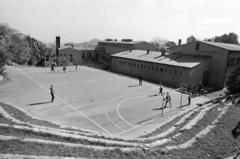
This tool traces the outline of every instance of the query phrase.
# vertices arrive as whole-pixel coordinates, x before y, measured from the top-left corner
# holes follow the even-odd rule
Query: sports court
[[[51,75],[50,68],[24,67],[8,67],[7,70],[9,80],[0,85],[0,100],[11,103],[36,117],[61,124],[67,126],[77,127],[112,135],[133,136],[138,136],[154,129],[160,123],[170,118],[175,114],[188,109],[188,106],[179,109],[181,94],[172,89],[164,87],[163,92],[169,92],[172,99],[172,107],[164,109],[164,113],[159,109],[162,105],[163,96],[157,95],[160,87],[157,85],[143,81],[143,86],[138,86],[138,80],[133,78],[105,71],[93,68],[83,66],[79,66],[77,72],[74,67],[68,67],[66,73],[63,73],[61,67],[55,68],[56,73]],[[51,99],[49,89],[52,83],[55,93],[55,99],[54,103],[50,103]],[[187,103],[187,96],[183,94],[183,105]],[[195,98],[191,101],[195,102]]]

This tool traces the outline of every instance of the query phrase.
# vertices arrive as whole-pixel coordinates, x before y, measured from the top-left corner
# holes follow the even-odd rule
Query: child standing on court
[[[190,93],[189,92],[188,99],[188,105],[192,104],[191,103],[192,94]]]
[[[169,92],[167,92],[165,99],[165,103],[164,108],[166,108],[168,103],[169,103],[170,108],[171,106],[171,98],[169,94]]]
[[[139,76],[139,86],[142,86],[142,78],[143,77]]]
[[[52,62],[51,67],[51,73],[55,73],[54,64]]]
[[[53,104],[55,96],[54,95],[53,85],[51,85],[50,89],[51,101]]]
[[[163,91],[162,93],[163,90],[161,82],[160,81],[159,88],[159,94],[163,95]]]

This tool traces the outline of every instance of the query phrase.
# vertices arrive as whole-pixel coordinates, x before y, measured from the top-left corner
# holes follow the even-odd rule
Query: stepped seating
[[[63,146],[69,148],[81,148],[93,153],[96,151],[102,151],[107,152],[116,149],[123,152],[152,149],[156,149],[164,151],[168,151],[187,148],[192,146],[196,142],[198,138],[204,138],[210,131],[216,127],[216,125],[230,107],[230,103],[226,105],[217,103],[214,104],[210,102],[202,106],[196,106],[186,110],[174,116],[170,119],[161,124],[152,132],[143,136],[140,136],[136,138],[106,135],[86,130],[72,128],[44,126],[22,121],[6,111],[1,105],[5,103],[0,103],[0,118],[2,122],[0,125],[0,141],[17,141],[23,143],[32,143],[44,145],[48,145]],[[31,116],[25,112],[22,112],[27,116]]]

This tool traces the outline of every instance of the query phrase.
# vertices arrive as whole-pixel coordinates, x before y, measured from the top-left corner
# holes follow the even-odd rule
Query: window
[[[182,74],[181,70],[180,72],[179,70],[179,76],[183,75]]]
[[[141,65],[141,68],[143,68],[143,65]]]
[[[70,58],[70,62],[73,62],[73,55],[71,53]]]
[[[163,68],[160,68],[161,73],[163,70]]]
[[[150,66],[148,66],[148,70],[150,70]]]
[[[239,65],[240,63],[240,58],[237,58],[236,63],[236,65]]]
[[[230,67],[234,65],[235,58],[234,60],[234,58],[230,58],[228,62],[228,66],[230,66]]]
[[[198,50],[199,50],[200,44],[201,43],[196,43],[196,45],[195,49]]]
[[[174,74],[176,75],[177,74],[177,70],[174,70]]]
[[[152,66],[152,70],[154,71],[154,66]]]

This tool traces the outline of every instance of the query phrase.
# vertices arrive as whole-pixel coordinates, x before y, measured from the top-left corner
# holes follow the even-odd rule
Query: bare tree
[[[154,45],[156,51],[160,51],[161,49],[166,47],[167,40],[162,38],[157,37],[153,38],[153,39],[150,43]]]

